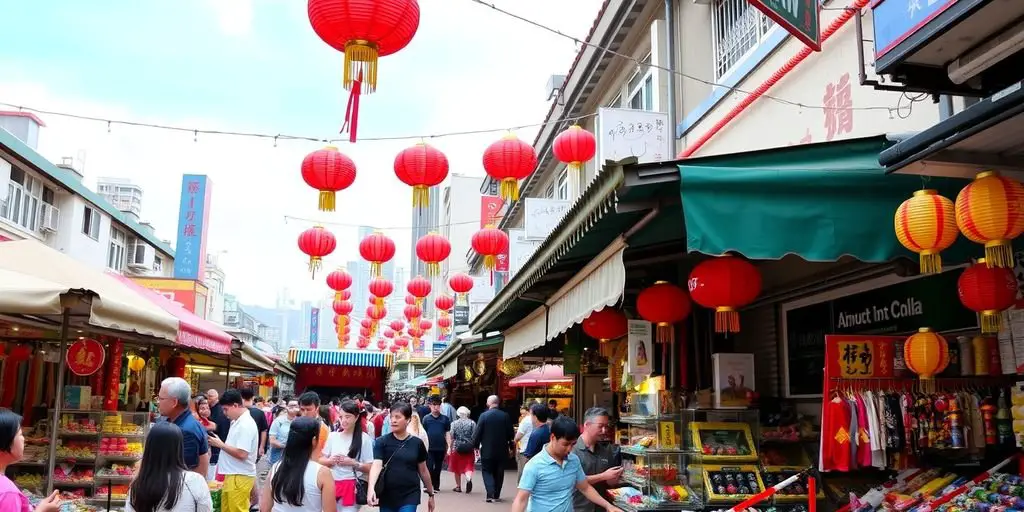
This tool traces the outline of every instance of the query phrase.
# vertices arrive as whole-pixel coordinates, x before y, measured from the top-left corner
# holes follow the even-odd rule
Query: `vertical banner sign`
[[[500,211],[503,204],[502,198],[496,196],[481,195],[481,206],[480,227],[483,228],[489,225],[495,227],[498,225]]]
[[[748,0],[749,3],[775,22],[793,36],[815,51],[821,51],[820,36],[820,21],[819,0]]]
[[[469,305],[455,305],[453,312],[453,333],[460,334],[469,330]]]
[[[187,174],[183,176],[179,209],[179,220],[175,250],[174,277],[178,279],[201,280],[205,278],[206,245],[212,183],[205,175]]]
[[[651,375],[653,366],[652,359],[653,355],[651,322],[643,320],[628,320],[628,346],[627,365],[629,374],[636,377],[646,377]]]
[[[103,411],[117,411],[120,392],[122,364],[123,350],[123,343],[119,340],[109,342],[107,349],[109,351],[107,380],[108,380],[104,398]]]
[[[310,310],[309,328],[310,328],[309,346],[312,350],[318,348],[319,328],[319,315],[320,309],[315,307]]]

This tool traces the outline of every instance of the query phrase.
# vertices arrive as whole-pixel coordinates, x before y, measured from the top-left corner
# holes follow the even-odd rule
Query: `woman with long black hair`
[[[373,439],[363,431],[362,412],[357,402],[350,400],[344,400],[339,407],[339,431],[331,433],[322,453],[321,464],[330,467],[335,487],[335,495],[338,502],[340,512],[357,512],[361,506],[357,499],[358,486],[366,486],[367,477],[373,460]]]
[[[8,467],[22,460],[24,454],[25,440],[21,427],[22,417],[6,409],[0,409],[0,511],[9,512],[31,512],[29,500],[5,474]],[[35,508],[35,512],[58,512],[61,507],[61,501],[58,495],[58,490],[42,500]]]
[[[314,449],[318,446],[320,430],[320,425],[318,419],[306,417],[297,417],[291,424],[281,460],[272,466],[268,478],[270,485],[264,485],[260,502],[260,512],[337,512],[333,480],[329,469],[310,459]]]
[[[146,440],[146,446],[137,476],[130,484],[125,508],[125,512],[211,512],[213,507],[211,497],[207,483],[201,475],[188,470],[183,459],[183,435],[178,426],[170,422],[159,422],[152,426]]]

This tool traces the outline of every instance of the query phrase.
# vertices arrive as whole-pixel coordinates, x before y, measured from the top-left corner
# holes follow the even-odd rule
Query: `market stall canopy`
[[[109,273],[109,275],[137,293],[148,301],[176,318],[178,322],[177,336],[176,343],[181,346],[219,354],[227,354],[231,352],[231,344],[233,337],[220,329],[213,323],[202,318],[187,310],[180,304],[150,289],[140,285],[129,278],[119,274]]]
[[[287,361],[294,364],[318,364],[338,366],[354,366],[387,368],[393,365],[393,354],[376,351],[357,350],[297,349],[293,348],[288,351]]]
[[[245,362],[251,365],[269,372],[274,371],[275,365],[274,359],[251,344],[239,341],[238,345],[237,355]]]
[[[568,384],[573,382],[573,377],[564,375],[563,365],[542,365],[542,366],[529,371],[509,381],[508,385],[512,387],[536,387],[560,384]]]
[[[81,263],[62,253],[33,240],[3,242],[0,246],[0,286],[0,311],[9,314],[58,317],[62,314],[61,297],[70,292],[85,292],[94,295],[86,323],[100,328],[172,341],[176,341],[178,336],[178,319],[149,301],[140,301],[137,293],[112,276]]]

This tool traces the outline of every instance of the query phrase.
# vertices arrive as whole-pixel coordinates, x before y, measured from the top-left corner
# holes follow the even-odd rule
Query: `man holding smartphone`
[[[609,412],[602,407],[595,407],[586,411],[582,429],[573,451],[579,458],[587,481],[605,498],[609,497],[607,490],[617,485],[622,475],[621,454],[610,441],[610,434],[613,430]],[[586,497],[581,491],[575,488],[573,499],[573,512],[596,512],[600,508]]]

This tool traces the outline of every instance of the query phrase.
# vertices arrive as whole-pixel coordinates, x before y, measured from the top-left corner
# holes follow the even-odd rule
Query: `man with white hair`
[[[481,466],[486,493],[485,499],[486,503],[501,502],[501,493],[504,476],[505,468],[514,448],[514,435],[512,423],[507,413],[498,408],[500,399],[494,394],[487,398],[487,411],[480,415],[474,434],[472,444],[480,449]]]
[[[195,418],[190,410],[191,388],[183,378],[171,377],[162,381],[158,396],[158,409],[161,414],[180,428],[183,436],[183,458],[188,469],[197,473],[207,479],[210,459],[210,451],[206,431]]]

